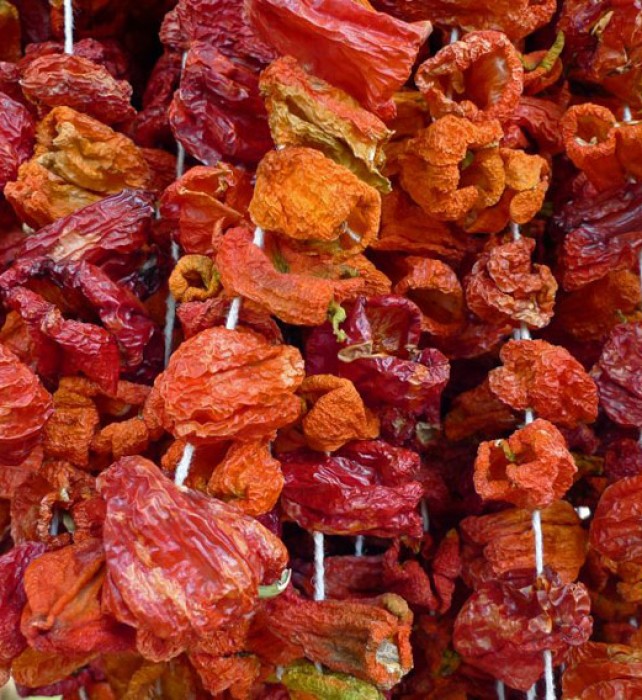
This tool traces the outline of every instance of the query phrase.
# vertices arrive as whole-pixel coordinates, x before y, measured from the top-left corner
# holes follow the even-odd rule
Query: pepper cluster
[[[640,284],[642,221],[642,13],[635,0],[457,0],[73,0],[73,38],[67,0],[0,0],[0,686],[13,677],[21,694],[80,700],[315,700],[451,700],[538,697],[594,700],[642,696],[642,635],[637,628],[642,589],[642,319]]]

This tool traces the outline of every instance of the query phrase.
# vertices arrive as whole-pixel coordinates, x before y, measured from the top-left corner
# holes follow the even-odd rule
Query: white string
[[[538,577],[542,575],[544,570],[543,532],[541,521],[541,512],[538,508],[532,512],[532,528],[534,536],[535,560],[536,573]],[[546,689],[546,700],[556,700],[556,694],[551,651],[547,649],[543,651],[544,670]],[[521,323],[520,328],[514,330],[513,337],[517,340],[531,340],[531,335],[526,323]],[[521,240],[519,225],[514,222],[510,222],[510,229],[514,241]],[[525,411],[524,422],[527,426],[534,421],[534,412],[528,407]],[[536,683],[527,692],[527,699],[532,700],[536,699]]]
[[[496,688],[498,700],[505,700],[505,690],[504,685],[502,681],[497,681],[496,684]]]
[[[364,536],[360,535],[356,537],[355,542],[355,554],[358,558],[359,557],[363,556],[364,542]]]
[[[173,339],[176,316],[176,301],[171,293],[168,293],[166,305],[166,311],[164,333],[165,346],[164,361],[164,366],[167,367],[173,348]],[[177,141],[176,180],[181,178],[185,171],[185,150],[180,141]],[[171,256],[174,264],[177,263],[180,257],[180,249],[178,243],[172,240],[171,247]],[[182,53],[181,66],[181,75],[185,66],[187,57],[187,51]]]
[[[191,463],[195,449],[193,445],[188,442],[185,446],[180,460],[176,468],[174,480],[176,485],[181,486],[183,485],[189,473]]]
[[[66,54],[73,55],[74,50],[73,31],[74,18],[73,15],[73,5],[72,0],[64,0],[63,6],[64,18],[64,53]]]
[[[314,601],[321,601],[325,600],[325,582],[324,559],[324,535],[320,532],[313,532],[314,550]]]

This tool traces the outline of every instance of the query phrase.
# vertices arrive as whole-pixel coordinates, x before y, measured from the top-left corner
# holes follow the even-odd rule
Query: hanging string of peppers
[[[641,88],[641,12],[634,2],[457,2],[382,0],[194,0],[91,3],[87,0],[0,0],[0,517],[0,684],[12,677],[21,694],[83,700],[216,698],[223,700],[546,698],[629,698],[642,692],[640,612],[642,571],[642,327]]]

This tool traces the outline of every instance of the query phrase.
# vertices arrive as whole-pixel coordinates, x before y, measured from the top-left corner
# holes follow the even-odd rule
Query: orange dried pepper
[[[288,425],[297,419],[301,410],[300,400],[294,394],[304,378],[303,361],[298,350],[293,347],[271,345],[262,336],[250,331],[235,331],[222,328],[210,328],[182,343],[172,356],[167,369],[156,378],[152,392],[145,406],[146,422],[159,420],[165,429],[176,437],[183,437],[196,443],[213,442],[223,439],[253,440],[273,436],[277,428]]]
[[[562,677],[562,683],[564,698],[578,698],[582,700],[598,700],[612,698],[633,699],[642,695],[642,649],[621,644],[608,644],[597,642],[588,642],[580,647],[573,647],[566,660],[566,668]]]
[[[92,452],[102,455],[107,455],[117,459],[121,457],[139,454],[147,449],[150,439],[150,433],[144,421],[139,417],[134,417],[124,421],[111,423],[98,431],[94,436],[91,443]]]
[[[108,195],[118,193],[127,187],[146,189],[150,184],[151,173],[143,155],[131,140],[91,117],[67,107],[56,107],[40,123],[37,130],[37,142],[33,158],[20,166],[17,182],[9,183],[5,188],[5,194],[21,219],[31,226],[40,227],[52,222]]]
[[[511,222],[522,224],[528,223],[541,209],[550,180],[550,167],[545,159],[537,155],[526,154],[522,151],[500,147],[499,152],[504,164],[505,189],[498,203],[481,211],[472,213],[462,225],[468,233],[495,233],[501,231]]]
[[[31,563],[25,572],[24,583],[27,599],[22,617],[21,630],[32,647],[40,651],[67,654],[79,654],[95,652],[113,652],[133,649],[134,639],[133,630],[104,614],[101,609],[101,595],[105,572],[105,559],[101,540],[91,538],[79,543],[46,553]]]
[[[192,254],[183,256],[176,262],[169,279],[169,291],[177,302],[201,301],[216,296],[219,290],[219,278],[211,259],[203,255]]]
[[[444,221],[464,220],[473,210],[477,211],[498,203],[505,188],[505,172],[503,162],[497,147],[503,132],[498,121],[492,120],[476,123],[462,117],[448,115],[439,119],[406,143],[406,149],[400,160],[400,181],[402,186],[427,214]]]
[[[572,427],[581,422],[592,422],[596,419],[598,403],[597,387],[579,362],[573,358],[567,350],[540,340],[510,340],[504,345],[499,355],[504,365],[491,371],[489,377],[491,391],[506,404],[517,410],[533,409],[537,415],[558,425]]]
[[[364,250],[377,235],[381,211],[381,202],[379,193],[347,169],[331,160],[318,151],[310,148],[290,147],[282,150],[269,152],[258,165],[254,195],[249,208],[252,219],[256,225],[296,241],[307,242],[312,246],[335,253],[354,254]]]
[[[265,100],[272,137],[277,146],[304,146],[316,148],[337,163],[347,168],[365,182],[383,192],[390,191],[390,183],[380,172],[385,163],[384,145],[392,133],[379,118],[366,110],[349,94],[317,77],[308,74],[292,56],[285,56],[273,62],[261,75],[259,86],[261,93]]]
[[[531,258],[536,246],[535,239],[523,238],[493,247],[479,257],[465,283],[467,307],[482,319],[491,322],[504,318],[516,325],[523,323],[533,328],[541,328],[549,323],[553,315],[557,283],[549,267],[545,265],[531,264]]]
[[[300,325],[319,325],[325,321],[332,301],[353,298],[364,292],[364,281],[359,270],[350,266],[350,259],[342,265],[326,259],[316,259],[291,251],[286,259],[287,250],[285,246],[274,245],[266,238],[266,249],[262,250],[253,244],[253,234],[247,228],[236,228],[228,232],[222,242],[216,258],[216,265],[219,270],[222,285],[231,296],[240,295],[266,308],[284,322]],[[366,271],[374,266],[365,266]]]
[[[408,271],[402,279],[398,281],[393,290],[395,294],[405,296],[415,303],[421,311],[421,327],[423,331],[435,336],[450,336],[462,328],[465,319],[464,298],[463,291],[455,273],[448,265],[438,260],[416,257],[409,257],[404,260],[404,265]]]
[[[468,586],[476,588],[484,581],[496,579],[511,571],[535,568],[534,534],[532,528],[532,512],[511,507],[500,512],[479,516],[469,516],[460,522],[462,541],[463,579]],[[558,501],[541,511],[543,544],[547,564],[559,574],[564,584],[577,579],[580,569],[584,565],[588,546],[588,537],[574,508],[567,501]]]
[[[89,468],[89,451],[91,443],[100,421],[98,412],[93,401],[86,397],[62,390],[57,391],[54,395],[54,412],[45,429],[44,436],[44,446],[46,457],[65,460],[81,468]]]
[[[478,434],[489,437],[514,429],[518,424],[518,416],[493,394],[487,379],[477,387],[458,395],[453,401],[449,412],[444,419],[444,429],[446,437],[450,441],[456,442]]]
[[[343,672],[374,683],[381,689],[392,688],[412,666],[412,653],[409,640],[413,616],[405,601],[397,595],[387,594],[369,601],[307,601],[289,589],[285,593],[264,603],[253,619],[248,646],[250,650],[271,663],[286,664],[303,657],[319,662],[333,670]]]
[[[379,420],[364,404],[354,385],[350,380],[327,374],[321,374],[308,377],[302,382],[298,393],[305,401],[309,408],[301,423],[306,444],[312,449],[325,452],[337,450],[351,440],[375,439],[379,434]]]
[[[585,172],[589,180],[599,189],[608,189],[624,182],[624,173],[616,154],[616,119],[612,112],[606,107],[589,102],[569,108],[562,119],[560,125],[566,153],[576,166]]]
[[[199,166],[192,168],[167,188],[161,197],[159,209],[162,217],[177,227],[176,237],[184,252],[208,255],[216,251],[221,236],[228,227],[239,225],[246,216],[248,207],[253,191],[249,173],[220,161],[215,167]]]
[[[382,198],[382,218],[379,236],[371,245],[372,250],[402,252],[418,255],[434,256],[452,263],[460,262],[469,251],[473,251],[476,246],[474,239],[445,222],[429,216],[409,198],[405,192],[398,188]]]
[[[532,510],[546,507],[562,497],[572,485],[577,468],[563,436],[554,425],[543,419],[538,419],[515,432],[506,440],[483,441],[479,446],[474,468],[474,482],[477,493],[485,500],[506,501],[519,507]]]
[[[450,114],[474,120],[493,119],[507,119],[515,109],[523,90],[523,69],[519,54],[507,36],[497,31],[475,31],[467,34],[460,40],[445,46],[434,56],[425,61],[418,69],[415,78],[415,83],[424,96],[432,116],[438,118]]]
[[[235,505],[248,515],[256,516],[269,512],[277,502],[283,486],[284,480],[279,461],[272,457],[268,440],[257,440],[246,443],[235,443],[231,445],[222,461],[216,465],[207,484],[207,492],[219,499]]]

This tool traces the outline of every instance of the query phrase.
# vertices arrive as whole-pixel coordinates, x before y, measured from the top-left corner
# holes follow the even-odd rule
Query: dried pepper
[[[400,176],[401,185],[428,215],[446,221],[463,220],[473,212],[498,203],[505,188],[504,166],[497,145],[502,134],[499,122],[491,120],[477,124],[459,116],[447,115],[438,120],[407,142],[405,151],[400,160],[401,171]]]
[[[376,236],[380,215],[380,196],[373,188],[361,181],[347,169],[337,164],[314,149],[298,147],[289,147],[279,151],[272,151],[263,158],[257,170],[254,194],[249,209],[253,222],[262,228],[298,242],[308,242],[311,248],[348,255],[358,253],[367,247]],[[314,180],[315,185],[312,189],[309,184]]]
[[[563,435],[548,421],[541,419],[535,421],[516,431],[508,439],[480,443],[475,464],[475,488],[483,499],[507,501],[521,508],[533,509],[545,508],[564,495],[572,485],[573,477],[577,470],[572,455],[568,450]]]
[[[22,74],[20,83],[25,97],[38,106],[40,112],[46,112],[50,108],[61,106],[69,107],[94,117],[106,124],[130,121],[136,113],[130,103],[132,90],[128,82],[115,80],[106,68],[78,55],[50,54],[36,58],[30,62]]]
[[[0,133],[2,137],[2,145],[0,149],[0,190],[4,190],[6,184],[14,179],[18,172],[19,166],[31,156],[35,138],[35,125],[32,117],[27,109],[8,95],[0,93]]]
[[[107,504],[104,532],[106,575],[103,593],[103,607],[119,620],[137,628],[136,642],[138,650],[151,661],[171,658],[219,629],[235,616],[249,614],[258,605],[258,586],[279,577],[286,562],[286,552],[281,542],[258,523],[233,507],[195,492],[184,493],[164,476],[151,462],[139,457],[128,457],[120,460],[98,478],[98,488]]]
[[[358,602],[328,601],[318,602],[308,601],[287,590],[285,594],[264,603],[254,620],[250,631],[249,646],[259,657],[265,657],[273,663],[288,663],[304,657],[324,664],[332,670],[349,674],[375,684],[382,689],[390,689],[412,667],[412,659],[409,638],[413,615],[403,599],[393,594],[388,594],[370,601]]]
[[[54,108],[39,124],[36,135],[37,141],[33,157],[19,167],[18,180],[5,186],[5,195],[23,221],[32,226],[41,227],[111,194],[116,194],[127,188],[146,188],[150,183],[149,167],[138,148],[127,138],[91,117],[64,106]]]
[[[331,159],[349,169],[361,179],[382,192],[390,191],[390,183],[380,172],[385,163],[384,145],[392,134],[383,122],[374,115],[362,108],[354,98],[331,84],[306,72],[292,56],[285,56],[272,63],[261,75],[259,86],[266,105],[272,138],[277,146],[304,146],[318,149]]]
[[[314,375],[305,379],[299,389],[299,394],[306,403],[307,411],[302,421],[302,429],[307,446],[315,450],[329,452],[336,450],[352,440],[363,440],[379,437],[379,421],[364,405],[362,400],[354,386],[349,380],[331,375]]]
[[[641,338],[642,332],[642,322],[619,324],[612,331],[604,346],[599,360],[592,373],[600,392],[600,404],[611,419],[621,425],[642,427],[642,394],[640,388],[640,372],[642,372]]]
[[[198,166],[190,169],[186,174],[171,185],[163,194],[160,201],[160,212],[163,218],[172,223],[177,229],[175,236],[184,252],[207,255],[217,250],[221,236],[227,228],[243,222],[252,194],[250,179],[246,172],[220,161],[215,167]]]
[[[292,347],[271,345],[262,336],[250,331],[234,331],[221,328],[211,328],[203,331],[182,344],[172,357],[168,368],[158,376],[144,410],[176,437],[183,437],[199,442],[205,442],[231,438],[247,440],[271,436],[277,428],[293,423],[301,412],[301,403],[294,393],[303,380],[303,364],[299,351]],[[239,393],[239,384],[244,389]]]
[[[490,0],[482,3],[471,0],[458,0],[457,4],[446,0],[423,0],[408,2],[401,0],[375,0],[375,6],[407,21],[429,19],[438,25],[449,28],[456,27],[466,31],[483,30],[489,29],[503,32],[515,43],[546,24],[555,14],[555,3],[550,0],[535,4],[527,0],[520,0],[514,2]]]
[[[516,50],[510,40],[503,33],[492,31],[466,33],[463,39],[446,46],[420,66],[415,77],[416,85],[425,97],[432,116],[438,118],[450,114],[474,120],[489,119],[505,119],[516,107],[523,89],[523,68]]]
[[[475,589],[485,581],[497,580],[515,570],[535,570],[534,537],[531,512],[515,508],[510,508],[496,513],[466,517],[460,522],[461,541],[462,575],[466,584]],[[541,511],[543,545],[548,564],[560,577],[563,583],[570,583],[575,580],[586,559],[588,544],[588,536],[581,526],[581,521],[571,505],[564,501],[557,501]]]
[[[419,50],[431,31],[431,24],[427,21],[410,24],[397,20],[384,13],[373,12],[371,7],[345,0],[324,0],[314,3],[304,0],[285,3],[280,0],[251,0],[248,5],[250,21],[259,34],[281,54],[293,56],[303,64],[310,67],[312,73],[343,89],[357,99],[366,108],[384,117],[394,115],[393,94],[407,80]]]
[[[308,529],[337,534],[373,534],[385,537],[400,535],[421,536],[421,519],[416,509],[423,493],[423,486],[416,480],[420,466],[418,456],[412,451],[394,447],[379,441],[353,442],[329,456],[303,450],[282,454],[281,459],[285,482],[281,502],[286,515]]]
[[[538,416],[559,425],[573,427],[579,422],[591,422],[596,419],[598,398],[595,384],[582,367],[564,348],[538,340],[531,341],[513,340],[505,344],[500,353],[503,366],[490,371],[489,378],[491,391],[501,400],[512,408],[520,410],[533,409]]]
[[[541,577],[534,583],[516,575],[503,580],[486,582],[471,596],[460,611],[456,620],[453,635],[454,646],[466,662],[519,690],[527,691],[543,674],[543,649],[552,651],[554,664],[561,663],[572,647],[579,646],[587,641],[592,631],[592,620],[589,614],[590,602],[588,592],[582,584],[562,584],[556,575]]]
[[[0,344],[1,399],[0,426],[0,454],[3,463],[16,464],[21,462],[38,443],[42,439],[43,429],[53,410],[51,397],[39,381],[38,377],[9,350]]]
[[[175,94],[169,112],[170,124],[175,135],[189,153],[205,164],[211,166],[216,164],[221,157],[251,163],[256,162],[272,147],[265,108],[259,95],[258,76],[241,61],[230,58],[220,51],[204,42],[193,42],[190,47],[178,90]]]
[[[367,291],[369,266],[366,260],[363,271],[354,265],[360,262],[356,257],[339,261],[326,257],[312,260],[304,253],[296,251],[276,242],[266,241],[266,251],[253,244],[253,235],[248,228],[236,228],[229,231],[222,241],[216,257],[216,263],[224,289],[231,295],[241,295],[264,307],[284,322],[302,325],[318,325],[324,322],[331,310],[331,304],[355,297]],[[374,284],[385,286],[385,282],[380,272],[374,270],[375,275]]]

